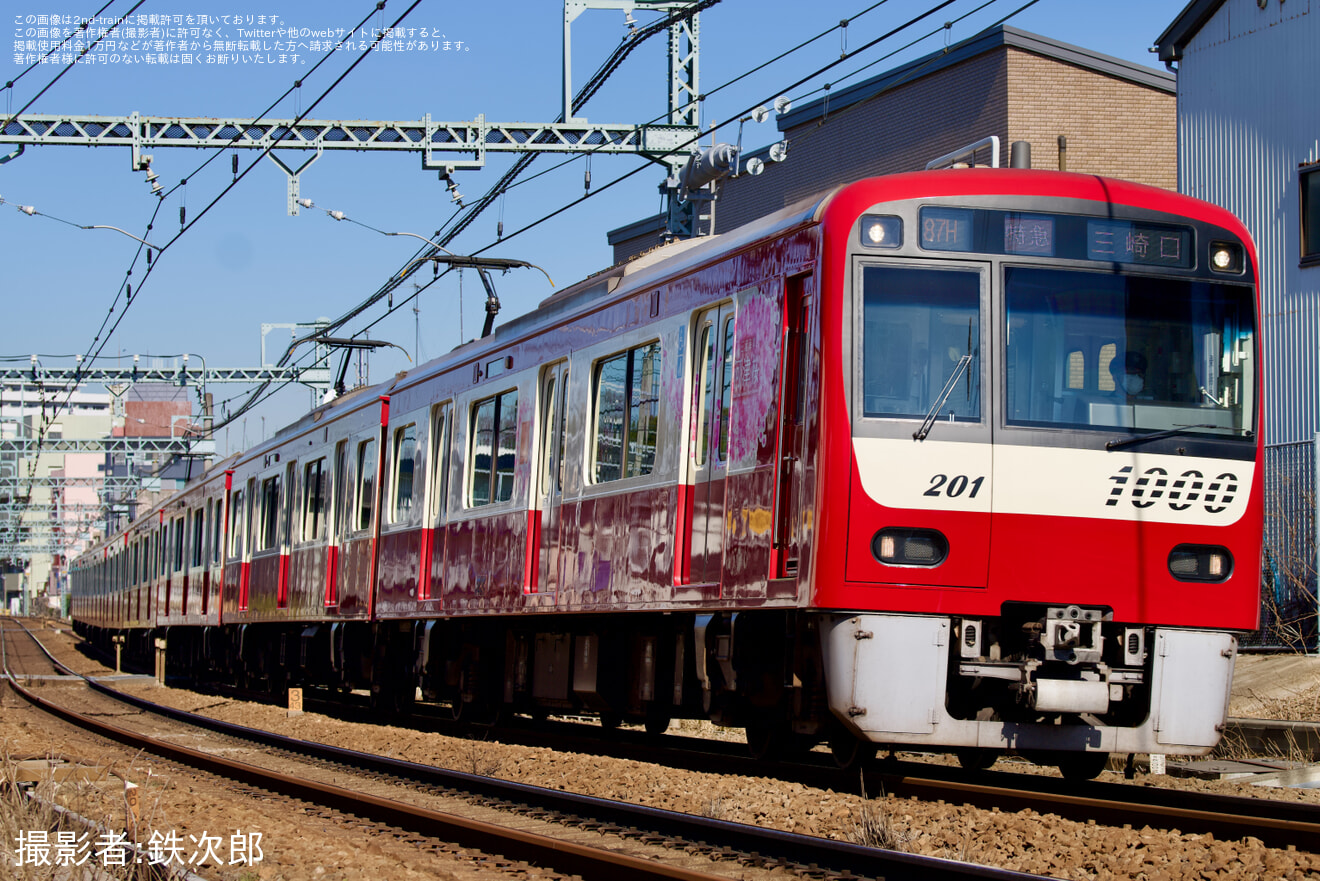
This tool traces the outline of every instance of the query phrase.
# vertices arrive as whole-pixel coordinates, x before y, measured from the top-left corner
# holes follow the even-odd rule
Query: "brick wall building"
[[[991,135],[1000,137],[1000,163],[1006,166],[1011,141],[1030,141],[1034,166],[1112,176],[1172,189],[1177,186],[1175,76],[1002,25],[987,33],[790,110],[777,120],[788,149],[786,162],[766,164],[763,174],[725,179],[715,209],[715,232],[728,230],[840,184],[865,177],[921,169],[930,160]],[[608,234],[616,262],[643,252],[663,241],[663,218],[655,215]],[[767,147],[744,152],[743,159],[768,157]],[[977,163],[990,164],[988,148],[977,155]]]

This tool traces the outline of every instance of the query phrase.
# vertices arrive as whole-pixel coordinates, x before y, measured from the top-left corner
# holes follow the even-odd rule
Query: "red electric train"
[[[434,702],[465,718],[583,711],[660,730],[678,716],[743,727],[756,754],[828,741],[842,762],[880,745],[952,750],[973,766],[1011,749],[1092,777],[1111,752],[1206,753],[1225,718],[1237,632],[1256,628],[1263,534],[1256,253],[1243,226],[1224,210],[1171,192],[1096,176],[1013,169],[956,169],[862,180],[719,236],[674,243],[552,295],[534,311],[430,363],[322,406],[256,448],[231,457],[78,559],[72,572],[76,626],[98,642],[122,635],[141,653],[163,644],[169,671],[278,689],[291,685],[368,689],[382,707]]]

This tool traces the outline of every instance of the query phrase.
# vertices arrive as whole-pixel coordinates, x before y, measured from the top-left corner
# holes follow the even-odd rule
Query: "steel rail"
[[[914,773],[906,768],[886,768],[883,763],[866,772],[866,790],[931,801],[938,800],[1004,810],[1030,809],[1083,822],[1089,820],[1114,825],[1130,824],[1179,829],[1186,834],[1211,833],[1222,838],[1256,837],[1269,846],[1293,846],[1320,854],[1320,807],[1308,803],[1212,794],[1102,782],[1080,782],[999,772],[972,774],[933,766]],[[469,788],[491,798],[530,800],[533,787],[419,765],[319,744],[314,745],[164,707],[89,680],[90,687],[134,706],[226,734],[281,749],[306,752],[314,747],[330,760],[456,788]],[[798,782],[835,788],[853,783],[834,769],[796,767]],[[713,769],[716,773],[764,773],[765,767],[741,756],[720,755]],[[608,816],[607,822],[638,823],[609,809],[617,803],[600,800],[600,816]],[[548,809],[564,809],[551,803],[559,796],[582,800],[588,797],[550,791],[549,801],[537,804]],[[819,782],[811,780],[812,773],[829,777]],[[645,812],[653,809],[629,805],[627,809]]]
[[[381,823],[515,859],[551,866],[556,870],[607,881],[621,877],[683,881],[726,881],[725,877],[694,871],[491,824],[276,772],[158,740],[61,707],[38,696],[22,686],[6,671],[10,687],[26,700],[45,711],[76,726],[133,748],[255,787],[324,806]]]
[[[695,841],[811,870],[857,878],[873,877],[894,881],[961,881],[968,878],[995,881],[1028,881],[1042,876],[891,851],[795,833],[774,830],[593,797],[440,768],[322,744],[228,723],[158,704],[108,687],[89,677],[82,677],[92,689],[143,710],[225,735],[365,771],[482,796],[485,804],[501,804],[570,817],[585,818],[599,824],[654,833],[689,842]],[[388,825],[412,828],[402,821],[413,807],[385,799],[374,800],[384,802]],[[351,799],[368,798],[351,792],[344,796],[349,807],[330,806],[374,819],[380,818],[362,812],[375,804],[358,805]],[[472,841],[472,846],[524,859],[503,843],[481,843],[482,839]],[[701,873],[649,875],[638,873],[626,877],[710,879],[720,877]],[[591,866],[573,868],[584,877],[620,878],[618,865],[609,864],[603,874],[588,874]],[[184,755],[195,752],[163,741],[141,747],[160,754],[155,746]],[[203,753],[196,753],[205,762],[231,764],[230,760]],[[256,767],[232,761],[246,773],[264,773]],[[293,796],[329,805],[320,795]],[[93,719],[88,723],[120,732],[118,728]],[[337,789],[294,779],[291,784]],[[533,839],[553,842],[557,849],[561,842],[528,833]],[[648,872],[659,863],[637,860]],[[245,782],[280,792],[253,779]],[[136,744],[140,735],[122,732]],[[55,707],[50,711],[62,716],[66,711]],[[444,833],[455,835],[466,827]],[[402,808],[405,814],[387,813]]]

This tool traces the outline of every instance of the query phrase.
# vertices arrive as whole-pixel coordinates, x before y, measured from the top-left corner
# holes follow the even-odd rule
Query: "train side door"
[[[728,302],[702,312],[696,323],[693,374],[694,441],[690,460],[693,494],[688,577],[691,584],[716,584],[721,581],[725,534],[724,530],[734,346],[735,312],[733,302]]]
[[[776,493],[774,547],[775,558],[773,578],[791,577],[797,575],[801,546],[805,542],[803,508],[810,501],[804,498],[805,471],[810,452],[806,448],[808,418],[814,417],[814,408],[808,406],[810,366],[813,362],[809,321],[814,293],[814,278],[808,274],[790,278],[787,284],[785,337],[782,352],[782,397],[780,442]]]
[[[566,405],[569,370],[567,361],[562,361],[544,369],[541,380],[540,411],[540,447],[538,487],[538,510],[532,545],[537,558],[528,569],[530,583],[525,592],[556,594],[561,577],[562,525],[562,493],[563,489]]]

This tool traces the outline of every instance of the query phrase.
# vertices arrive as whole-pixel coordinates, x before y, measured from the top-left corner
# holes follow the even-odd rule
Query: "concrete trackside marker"
[[[288,688],[288,707],[287,716],[290,718],[303,715],[303,692],[301,688]]]

